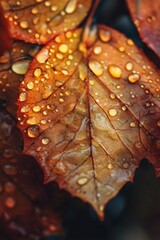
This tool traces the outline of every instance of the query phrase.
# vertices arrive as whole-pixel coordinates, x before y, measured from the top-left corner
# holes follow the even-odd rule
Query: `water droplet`
[[[65,9],[65,12],[69,14],[73,13],[76,9],[77,8],[77,4],[78,0],[70,0],[67,5]]]
[[[6,197],[5,203],[6,207],[11,208],[13,208],[14,207],[16,203],[14,199],[12,197],[8,197],[7,199]]]
[[[25,20],[20,22],[20,27],[24,29],[27,29],[29,26],[28,21]]]
[[[66,44],[61,44],[59,47],[59,51],[62,53],[67,53],[68,51],[68,45]]]
[[[122,164],[123,168],[128,169],[129,168],[129,164],[126,162]]]
[[[126,70],[131,71],[133,68],[133,64],[129,62],[129,63],[126,64]]]
[[[39,112],[41,109],[41,107],[37,105],[32,108],[34,112]]]
[[[94,53],[96,54],[100,54],[102,52],[102,48],[100,46],[96,46],[94,49]]]
[[[13,72],[17,74],[22,75],[26,74],[27,71],[29,66],[30,60],[20,60],[22,61],[18,61],[12,64],[12,68],[11,66]]]
[[[29,117],[27,120],[27,124],[32,125],[37,125],[38,123],[38,119],[35,117]]]
[[[57,54],[56,52],[56,57],[61,60],[62,60],[64,56],[63,55],[63,54],[58,52]]]
[[[78,67],[79,72],[79,76],[82,81],[86,81],[85,80],[87,76],[87,67],[84,65],[80,64]]]
[[[37,14],[38,13],[38,9],[36,8],[32,8],[31,11],[32,14]]]
[[[130,38],[129,40],[128,38],[127,43],[129,46],[133,46],[134,44],[134,43]]]
[[[112,108],[112,109],[109,110],[109,115],[113,117],[117,115],[117,110]]]
[[[110,41],[111,37],[111,34],[108,30],[100,29],[99,34],[100,39],[104,42],[106,42]]]
[[[30,107],[28,106],[24,106],[21,108],[21,112],[24,113],[28,112],[30,109]]]
[[[21,92],[19,96],[19,101],[23,102],[26,101],[27,97],[27,96],[26,92]]]
[[[88,178],[84,177],[82,177],[78,179],[77,182],[79,185],[84,185],[88,182]]]
[[[30,90],[34,88],[34,83],[31,81],[30,80],[27,84],[27,88]]]
[[[107,167],[108,167],[109,170],[113,169],[113,166],[110,162]]]
[[[140,142],[138,142],[135,144],[136,148],[140,149],[142,147],[142,143]]]
[[[15,185],[11,182],[7,182],[4,187],[5,191],[5,192],[10,193],[15,191]]]
[[[108,70],[112,77],[116,78],[120,78],[122,74],[122,72],[120,68],[114,65],[110,65],[108,69]]]
[[[37,53],[36,60],[40,63],[45,63],[49,56],[49,52],[48,49],[42,49],[38,55]]]
[[[103,74],[103,70],[102,66],[98,61],[94,60],[90,60],[89,63],[89,67],[96,76],[101,76]]]
[[[92,87],[95,83],[94,80],[90,80],[89,82]]]
[[[8,175],[15,175],[17,172],[17,170],[15,166],[10,165],[6,164],[8,165],[4,165],[3,168],[4,172]]]
[[[32,125],[34,126],[30,126],[27,130],[27,133],[30,138],[34,138],[38,136],[39,134],[39,130],[40,130],[38,126],[36,125]]]
[[[135,122],[131,122],[130,125],[131,127],[135,127],[136,125],[136,123]]]
[[[64,75],[68,75],[69,74],[68,70],[64,69],[63,68],[62,72]]]
[[[104,205],[100,205],[99,207],[99,211],[102,212],[104,211]]]
[[[133,74],[128,76],[128,79],[130,83],[134,83],[138,81],[139,79],[140,81],[140,75],[136,73]]]
[[[35,77],[40,77],[42,72],[41,68],[37,68],[33,71],[35,72],[33,73]]]
[[[47,138],[42,138],[41,142],[42,140],[42,144],[47,145],[48,144],[50,140]]]
[[[110,97],[113,101],[116,97],[114,93],[111,93],[110,96]]]

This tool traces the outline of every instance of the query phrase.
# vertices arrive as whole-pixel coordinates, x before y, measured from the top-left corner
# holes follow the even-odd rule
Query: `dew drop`
[[[38,55],[36,56],[36,60],[40,63],[45,63],[49,56],[49,52],[48,49],[42,49]]]
[[[122,164],[122,165],[124,169],[128,169],[129,168],[129,164],[126,162]]]
[[[113,169],[113,166],[110,162],[107,167],[109,170]]]
[[[5,191],[5,192],[10,193],[15,191],[15,185],[11,182],[7,182],[4,187]]]
[[[38,123],[38,119],[35,117],[29,117],[27,120],[27,124],[32,125],[36,125]]]
[[[108,70],[112,77],[116,78],[120,78],[122,76],[122,72],[120,68],[114,65],[110,65],[108,69]]]
[[[16,202],[15,201],[12,197],[8,197],[7,199],[6,197],[5,203],[6,207],[11,208],[15,207]]]
[[[110,96],[110,97],[113,101],[116,97],[114,93],[111,93]]]
[[[47,145],[48,144],[50,140],[47,138],[42,138],[41,142],[42,140],[42,144]]]
[[[24,61],[20,60],[22,61],[18,61],[12,64],[12,68],[11,66],[13,72],[17,74],[22,75],[26,74],[27,71],[29,66],[30,60],[22,60]]]
[[[131,127],[135,127],[136,125],[136,123],[135,122],[131,122],[130,125]]]
[[[100,29],[99,34],[100,39],[104,42],[106,42],[110,41],[111,37],[111,34],[108,30]]]
[[[82,177],[78,179],[77,182],[78,184],[82,186],[83,185],[84,185],[88,182],[88,178],[84,177]]]
[[[127,43],[129,46],[133,46],[134,44],[134,43],[131,39],[127,39]]]
[[[34,112],[39,112],[41,109],[41,107],[37,105],[32,108]]]
[[[15,166],[9,165],[8,164],[3,166],[3,171],[8,175],[12,175],[10,176],[15,175],[17,174],[17,170]]]
[[[29,26],[28,21],[24,20],[20,22],[20,27],[24,29],[27,29]]]
[[[65,9],[65,12],[69,14],[73,13],[76,9],[77,8],[77,4],[78,0],[70,0],[67,5]]]
[[[79,76],[82,81],[86,81],[85,80],[87,76],[87,69],[85,65],[81,65],[81,63],[78,67],[79,72]]]
[[[126,64],[126,70],[131,71],[133,68],[133,64],[129,62],[129,63]]]
[[[62,53],[67,53],[68,51],[68,45],[66,44],[61,44],[59,47],[59,51]]]
[[[113,117],[117,115],[117,110],[112,108],[112,109],[109,110],[109,115]]]
[[[32,8],[31,11],[32,14],[37,14],[38,13],[38,9],[36,8]]]
[[[58,52],[57,54],[56,52],[56,57],[61,60],[62,60],[64,56],[63,55],[63,54]]]
[[[139,79],[140,81],[140,75],[136,73],[130,75],[129,74],[128,79],[130,83],[134,83],[138,81]]]
[[[30,126],[27,130],[27,133],[30,138],[34,138],[38,136],[39,134],[39,130],[40,130],[38,126],[36,125],[32,125],[34,126]]]
[[[30,80],[27,84],[27,88],[30,90],[34,88],[34,83],[31,81]]]
[[[41,68],[37,68],[33,71],[35,72],[33,73],[35,77],[40,77],[42,72]]]
[[[102,52],[102,48],[100,46],[96,46],[94,49],[94,53],[98,55],[99,54]]]
[[[89,67],[96,76],[101,76],[103,74],[103,70],[102,66],[98,61],[94,60],[90,60],[89,63]]]
[[[26,92],[21,92],[19,96],[19,101],[22,102],[26,101],[27,97],[27,96]]]
[[[30,107],[28,106],[24,106],[21,108],[21,112],[24,113],[28,112],[30,109]]]

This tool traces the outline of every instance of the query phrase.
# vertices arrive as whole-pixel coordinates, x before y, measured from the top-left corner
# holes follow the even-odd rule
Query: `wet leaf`
[[[10,47],[11,43],[10,35],[8,31],[8,25],[6,20],[5,20],[1,6],[0,4],[0,44],[1,42],[0,49],[0,56]]]
[[[159,13],[160,5],[160,0],[155,1],[145,0],[139,0],[141,1],[133,0],[127,0],[128,7],[134,22],[140,34],[142,39],[147,45],[149,47],[160,57],[160,29],[159,25],[160,17]]]
[[[63,0],[59,1],[55,0],[29,0],[25,1],[7,0],[2,0],[2,6],[5,12],[5,15],[9,21],[9,25],[12,36],[17,39],[23,40],[28,42],[41,44],[47,42],[59,33],[65,31],[72,29],[79,25],[86,16],[91,4],[92,0]]]
[[[62,229],[62,223],[64,212],[64,206],[67,201],[68,197],[65,193],[60,191],[55,183],[48,185],[43,185],[43,175],[41,170],[35,160],[31,156],[22,155],[21,151],[22,145],[21,141],[22,139],[21,134],[15,126],[14,120],[5,112],[1,109],[0,114],[0,170],[0,222],[6,227],[8,236],[7,239],[11,239],[8,237],[10,236],[12,240],[38,240],[44,236],[49,236],[54,233],[59,233]]]
[[[153,163],[157,174],[159,177],[160,129],[160,91],[159,86],[160,80],[158,71],[153,65],[135,45],[132,40],[125,37],[116,31],[100,26],[97,33],[95,27],[91,32],[87,42],[82,43],[82,30],[76,30],[60,34],[47,45],[36,55],[20,88],[18,116],[19,126],[24,136],[25,152],[37,158],[45,173],[45,182],[54,180],[58,181],[60,187],[67,189],[74,195],[78,196],[91,203],[100,215],[103,215],[104,206],[119,190],[126,182],[132,180],[141,159],[146,158]]]
[[[37,51],[41,48],[36,45],[29,44],[19,41],[14,41],[10,50],[5,52],[4,55],[0,57],[0,100],[3,101],[4,105],[9,112],[14,116],[16,116],[16,113],[17,107],[15,103],[18,96],[18,92],[20,83],[22,81],[27,70],[30,62],[33,57],[37,52]]]

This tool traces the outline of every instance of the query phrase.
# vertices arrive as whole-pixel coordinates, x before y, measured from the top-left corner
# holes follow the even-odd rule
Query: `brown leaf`
[[[104,204],[112,198],[126,182],[133,179],[134,173],[142,158],[146,158],[153,163],[158,176],[160,175],[159,166],[160,140],[159,136],[160,130],[160,115],[159,72],[153,65],[135,45],[132,40],[126,38],[115,30],[100,26],[96,35],[94,29],[90,34],[88,42],[82,43],[82,30],[63,33],[55,38],[36,55],[21,86],[18,104],[19,108],[18,112],[19,126],[23,133],[25,144],[25,152],[37,158],[45,173],[45,182],[56,180],[62,188],[69,190],[72,194],[78,196],[91,203],[102,216]]]
[[[10,34],[9,34],[7,21],[5,20],[1,6],[0,4],[0,56],[10,47],[11,43]]]
[[[15,127],[15,121],[5,112],[1,110],[0,113],[0,169],[0,222],[6,225],[6,227],[11,235],[13,240],[37,240],[44,236],[49,236],[53,233],[61,232],[62,225],[64,206],[68,197],[65,193],[60,191],[55,183],[48,185],[43,185],[43,175],[41,170],[35,160],[31,156],[22,155],[21,150],[21,136],[19,132]]]
[[[160,0],[155,1],[145,0],[127,0],[128,7],[134,22],[139,32],[142,39],[147,45],[149,47],[160,57],[160,29],[159,25],[160,17],[159,13],[160,5]]]
[[[16,116],[16,112],[17,108],[15,103],[17,99],[18,95],[19,86],[21,82],[24,78],[24,74],[25,74],[28,68],[30,61],[40,48],[36,45],[35,45],[24,43],[20,41],[14,41],[10,50],[4,53],[4,55],[0,57],[0,99],[4,101],[6,106],[5,106],[8,111],[14,116]]]
[[[44,0],[34,0],[36,1],[30,0],[23,1],[11,0],[2,0],[2,6],[5,12],[5,16],[9,21],[9,25],[12,37],[18,39],[23,40],[28,42],[41,44],[47,42],[59,33],[72,29],[78,26],[81,22],[86,16],[89,9],[91,5],[92,0],[59,0],[61,1],[53,0],[46,1]]]

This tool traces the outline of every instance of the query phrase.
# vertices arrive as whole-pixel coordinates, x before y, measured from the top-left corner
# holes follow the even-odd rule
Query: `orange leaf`
[[[53,0],[46,1],[44,0],[29,0],[21,2],[14,0],[2,0],[2,6],[5,12],[5,16],[9,21],[9,25],[12,37],[18,39],[23,40],[28,42],[41,44],[45,43],[61,32],[73,29],[80,24],[82,20],[86,17],[88,11],[91,5],[92,0],[59,0],[61,1]]]
[[[145,0],[127,0],[128,7],[134,22],[140,34],[142,39],[147,45],[149,47],[160,57],[160,30],[159,25],[160,17],[159,13],[160,5],[160,0],[155,1]]]
[[[159,73],[153,65],[135,45],[131,39],[127,39],[121,34],[114,30],[100,26],[95,34],[95,29],[91,32],[87,42],[82,44],[82,29],[60,34],[41,50],[35,57],[25,78],[20,87],[18,118],[19,122],[19,127],[23,132],[25,144],[25,152],[37,158],[45,173],[45,182],[56,180],[62,188],[69,190],[74,195],[79,196],[92,204],[99,214],[103,215],[104,204],[112,198],[126,182],[133,179],[134,173],[142,158],[146,158],[154,164],[157,175],[160,175],[159,168],[159,154],[160,146],[159,142],[160,124],[159,120],[160,114]]]
[[[4,55],[0,57],[0,99],[4,101],[6,105],[6,109],[13,115],[11,116],[16,116],[16,112],[17,108],[15,103],[18,96],[18,92],[19,86],[24,77],[24,75],[26,72],[28,68],[30,61],[40,48],[38,46],[21,42],[19,41],[14,41],[10,50],[11,51],[6,51]]]
[[[5,112],[1,110],[0,113],[0,154],[1,158],[0,165],[1,172],[0,179],[0,222],[7,224],[7,232],[10,232],[13,240],[21,239],[26,240],[40,239],[40,237],[49,236],[53,233],[61,232],[62,225],[61,225],[63,217],[64,206],[68,197],[64,192],[59,191],[55,183],[48,185],[43,185],[43,175],[41,170],[35,160],[31,156],[22,155],[21,150],[21,136],[19,132],[15,127],[15,121]]]

